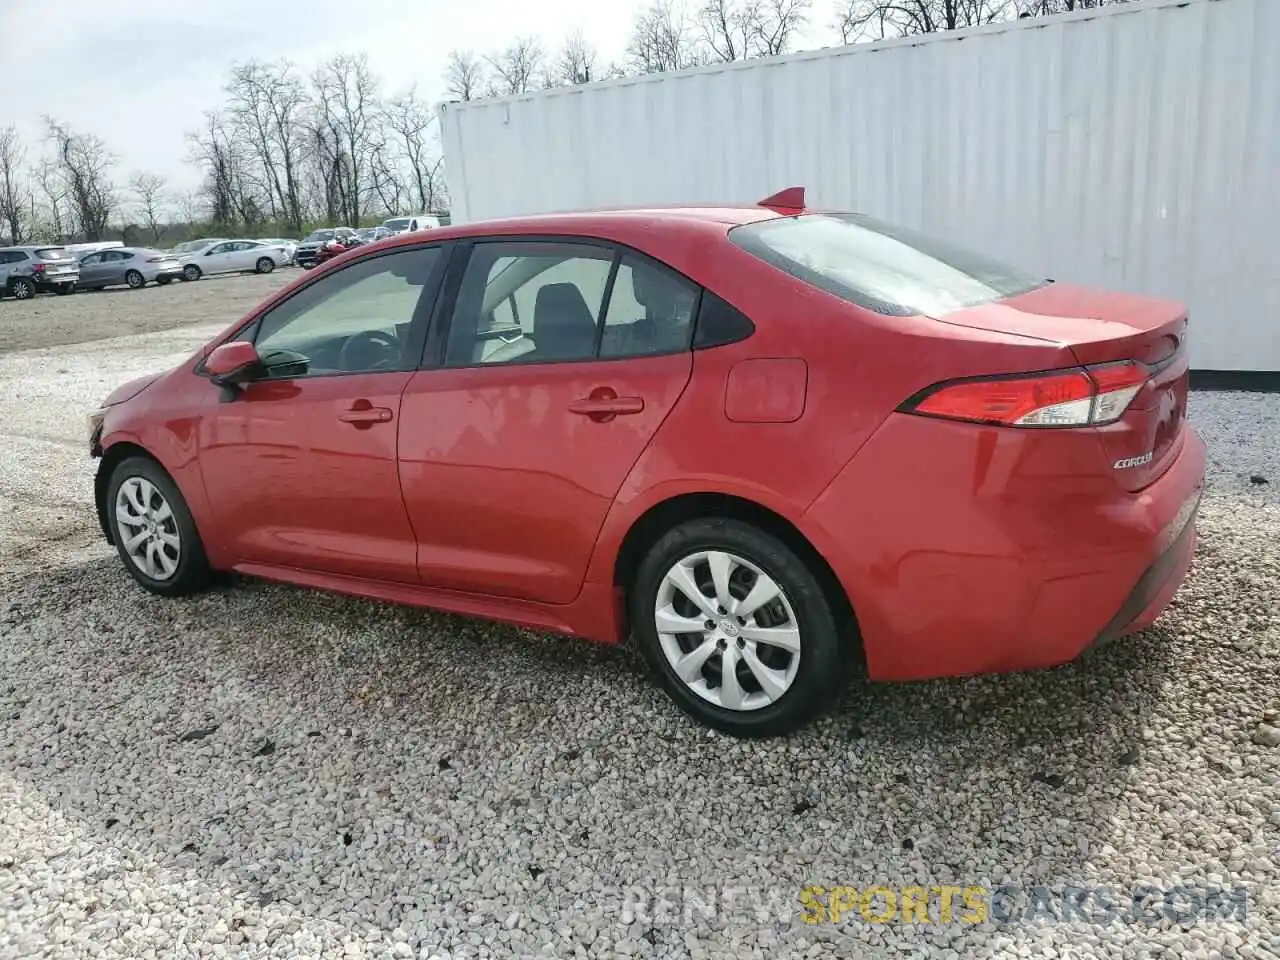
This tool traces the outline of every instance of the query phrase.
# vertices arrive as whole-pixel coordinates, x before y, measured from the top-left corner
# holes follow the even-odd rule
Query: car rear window
[[[859,214],[807,214],[743,225],[730,230],[730,239],[744,250],[806,282],[864,308],[890,316],[922,315],[934,318],[959,310],[1012,296],[1043,286],[1048,282],[969,251]]]
[[[313,240],[327,240],[331,239],[336,235],[334,230],[323,229],[314,231],[309,235],[308,239]]]
[[[35,251],[37,257],[45,261],[67,259],[69,255],[63,248],[42,248]]]

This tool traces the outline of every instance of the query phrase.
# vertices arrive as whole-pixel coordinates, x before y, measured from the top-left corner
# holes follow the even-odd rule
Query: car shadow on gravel
[[[751,884],[795,897],[803,884],[1073,883],[1113,838],[1110,815],[1147,749],[1142,734],[1176,656],[1177,636],[1159,627],[1059,669],[1032,674],[898,685],[856,684],[833,715],[787,741],[741,742],[705,731],[684,720],[646,678],[635,653],[471,620],[256,582],[243,582],[180,602],[143,594],[112,557],[8,582],[0,612],[0,767],[91,837],[241,902],[248,920],[273,904],[304,920],[352,916],[385,930],[443,915],[572,919],[591,901],[618,910],[618,890],[667,884]],[[868,928],[808,928],[794,921],[766,924],[776,937],[863,941]],[[679,942],[694,926],[656,927],[641,951]],[[991,935],[985,926],[963,930],[971,945]],[[631,930],[612,917],[615,940]]]

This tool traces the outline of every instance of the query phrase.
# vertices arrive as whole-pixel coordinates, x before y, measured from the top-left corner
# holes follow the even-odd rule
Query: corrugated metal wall
[[[1183,299],[1191,305],[1193,365],[1199,369],[1280,370],[1280,0],[1141,0],[1128,6],[905,41],[853,47],[442,108],[447,174],[456,222],[525,213],[665,202],[753,202],[787,185],[805,184],[811,205],[858,209],[970,245],[1046,276]]]

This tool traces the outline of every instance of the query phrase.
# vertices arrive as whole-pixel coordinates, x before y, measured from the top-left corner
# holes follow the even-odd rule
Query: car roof
[[[431,242],[486,236],[521,235],[581,236],[626,243],[631,239],[658,231],[674,234],[724,234],[731,227],[777,218],[782,214],[763,207],[731,206],[671,206],[665,207],[623,208],[512,217],[439,227],[429,232]],[[379,242],[387,248],[424,243],[422,234],[402,234]]]

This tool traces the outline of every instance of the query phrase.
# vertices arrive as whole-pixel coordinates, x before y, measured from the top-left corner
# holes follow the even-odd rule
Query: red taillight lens
[[[1067,427],[1105,424],[1119,419],[1149,378],[1149,371],[1137,362],[1127,361],[1119,363],[1052,371],[1025,376],[970,379],[935,385],[899,408],[904,412],[970,422],[1019,427]]]
[[[46,268],[46,264],[42,263],[36,263],[32,265],[32,273],[42,273]]]

